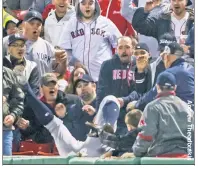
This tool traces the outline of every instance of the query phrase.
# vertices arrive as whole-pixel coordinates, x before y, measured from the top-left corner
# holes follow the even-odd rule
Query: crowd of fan
[[[42,145],[54,143],[54,139],[49,130],[44,127],[42,117],[38,118],[32,105],[28,102],[27,94],[23,87],[24,83],[28,83],[37,99],[44,103],[57,118],[61,119],[75,140],[84,141],[89,137],[99,137],[102,144],[109,146],[113,149],[105,153],[102,157],[120,156],[124,158],[136,156],[169,157],[193,157],[194,151],[194,144],[189,144],[194,138],[194,16],[194,1],[188,0],[83,0],[3,0],[3,29],[4,33],[3,42],[3,155],[11,155],[20,151],[21,144],[30,139],[34,144]],[[119,105],[119,114],[116,120],[117,127],[115,132],[103,131],[94,135],[94,127],[90,128],[85,122],[94,123],[95,117],[103,100],[110,95],[114,97]],[[109,107],[112,114],[107,117],[111,119],[105,123],[112,123],[114,108],[110,103]]]

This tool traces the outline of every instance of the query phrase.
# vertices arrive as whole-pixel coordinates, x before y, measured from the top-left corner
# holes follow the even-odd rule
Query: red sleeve
[[[128,21],[126,21],[127,23],[127,29],[125,33],[125,36],[136,36],[136,32],[132,26]]]
[[[44,9],[43,13],[42,14],[43,19],[46,19],[47,18],[49,13],[51,10],[51,9],[55,9],[55,5],[52,4],[48,4]]]
[[[115,53],[115,50],[117,49],[113,48],[112,49],[112,55],[116,54]]]

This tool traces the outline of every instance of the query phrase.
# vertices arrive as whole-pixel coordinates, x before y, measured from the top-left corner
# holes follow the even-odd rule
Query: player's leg
[[[117,120],[119,116],[120,108],[119,102],[117,101],[116,97],[112,96],[106,96],[102,101],[99,107],[97,114],[94,119],[93,123],[99,126],[102,126],[108,123],[112,126],[114,131],[116,131],[117,125]],[[97,137],[87,137],[87,138],[83,147],[84,151],[86,149],[88,156],[93,157],[99,157],[106,152],[110,150],[111,150],[111,148],[107,146],[101,145],[101,142],[99,138]]]
[[[99,107],[98,112],[94,120],[94,123],[100,126],[102,126],[106,123],[107,123],[111,124],[114,129],[114,132],[117,128],[117,120],[119,116],[120,109],[120,105],[116,97],[112,95],[108,95],[110,96],[106,96],[102,101]]]
[[[26,93],[26,103],[33,111],[38,121],[47,128],[53,137],[60,155],[64,156],[73,151],[74,152],[78,152],[82,147],[84,143],[84,142],[77,141],[71,134],[67,128],[65,126],[61,120],[54,116],[50,109],[35,96],[29,84],[26,84],[23,89]]]

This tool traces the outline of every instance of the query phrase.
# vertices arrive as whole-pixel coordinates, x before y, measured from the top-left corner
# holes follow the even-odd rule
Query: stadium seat
[[[23,152],[12,152],[12,155],[31,155],[31,156],[36,154],[32,151],[25,151]]]
[[[58,155],[59,155],[56,145],[54,143],[53,150],[53,154]]]
[[[39,151],[46,153],[51,153],[52,151],[52,143],[40,144],[38,144],[34,142],[31,140],[27,140],[25,141],[21,141],[20,145],[19,152],[22,152],[33,151],[36,156]]]

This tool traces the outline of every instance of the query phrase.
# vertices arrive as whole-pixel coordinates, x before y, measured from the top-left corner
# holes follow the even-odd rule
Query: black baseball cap
[[[13,34],[9,36],[8,39],[8,46],[9,46],[14,42],[18,40],[21,40],[25,42],[26,40],[22,35],[18,34]]]
[[[25,19],[23,20],[28,22],[34,19],[36,19],[42,22],[43,22],[43,20],[42,16],[38,11],[32,10],[30,11],[28,11],[24,18]]]
[[[146,43],[139,43],[138,45],[137,43],[136,50],[138,49],[141,49],[146,50],[149,54],[149,48]]]
[[[23,22],[23,20],[19,20],[16,25],[16,27],[19,27]]]
[[[171,89],[169,88],[174,88],[176,85],[176,79],[175,77],[172,73],[165,71],[163,72],[158,75],[156,84],[157,84],[162,87],[164,88]]]
[[[165,47],[166,46],[171,43],[176,42],[177,42],[176,38],[173,34],[169,33],[166,33],[164,34],[160,37],[158,50],[161,51],[163,51]]]

